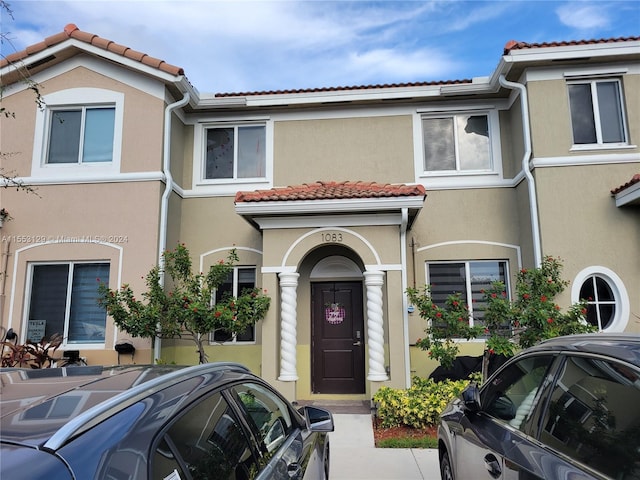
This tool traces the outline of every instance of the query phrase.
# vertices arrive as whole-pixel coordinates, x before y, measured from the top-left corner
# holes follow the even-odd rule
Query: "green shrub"
[[[431,379],[426,379],[418,377],[414,377],[410,389],[394,389],[390,387],[381,387],[372,398],[377,405],[377,415],[380,420],[380,426],[386,428],[404,425],[416,428],[424,428],[428,426],[436,425],[440,414],[451,400],[460,395],[463,389],[469,384],[470,380],[448,381],[436,382]],[[478,373],[470,377],[473,381],[478,381]]]

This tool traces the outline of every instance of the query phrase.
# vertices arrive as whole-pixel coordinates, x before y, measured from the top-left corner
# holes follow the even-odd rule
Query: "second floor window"
[[[206,144],[205,179],[236,179],[263,178],[266,174],[266,170],[265,125],[247,125],[241,126],[207,128],[206,133]]]
[[[422,119],[422,124],[424,148],[424,172],[447,172],[486,171],[492,169],[491,146],[489,128],[489,119],[487,114],[461,114],[433,117],[426,117]]]
[[[50,113],[50,121],[46,164],[79,164],[103,162],[111,162],[113,158],[115,111],[115,107],[81,107],[54,109]]]
[[[570,83],[568,88],[573,138],[574,145],[590,145],[623,144],[627,141],[625,131],[624,117],[620,82],[616,80],[595,80],[591,81]]]

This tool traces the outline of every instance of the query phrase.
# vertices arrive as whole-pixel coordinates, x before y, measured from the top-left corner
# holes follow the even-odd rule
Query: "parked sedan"
[[[472,384],[442,413],[438,431],[441,476],[443,480],[522,479],[568,480],[612,478],[618,480],[640,479],[640,335],[584,334],[547,340],[510,359],[479,388]]]
[[[0,371],[0,479],[105,479],[110,480],[133,479],[217,479],[226,480],[271,479],[327,479],[329,471],[329,433],[334,429],[332,414],[325,410],[307,406],[298,411],[269,385],[240,365],[227,363],[215,363],[188,367],[161,366],[74,367],[36,370],[12,369]]]

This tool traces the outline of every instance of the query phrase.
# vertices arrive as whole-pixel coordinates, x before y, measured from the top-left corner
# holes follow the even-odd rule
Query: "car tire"
[[[440,458],[440,474],[442,480],[455,480],[452,468],[450,459],[447,451],[445,450]]]
[[[324,471],[324,478],[325,480],[329,480],[330,466],[330,447],[327,441],[324,458],[324,463],[323,467]]]

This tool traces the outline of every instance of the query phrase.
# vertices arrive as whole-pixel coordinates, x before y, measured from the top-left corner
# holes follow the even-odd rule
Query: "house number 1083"
[[[341,242],[343,241],[342,234],[343,233],[321,233],[321,237],[323,242]]]

